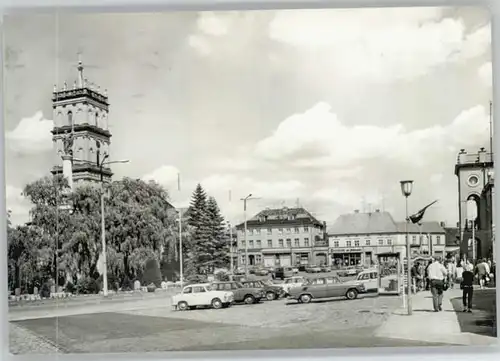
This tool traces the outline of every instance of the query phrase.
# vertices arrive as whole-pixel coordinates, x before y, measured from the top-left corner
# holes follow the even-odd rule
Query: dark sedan
[[[213,290],[224,291],[231,291],[234,295],[234,302],[240,303],[251,304],[257,303],[261,301],[265,296],[264,290],[261,288],[256,288],[243,285],[241,283],[233,281],[228,281],[224,282],[216,282],[212,283]]]
[[[284,295],[284,291],[281,286],[273,285],[270,281],[254,280],[248,280],[241,283],[247,287],[258,288],[262,288],[265,294],[265,298],[269,301],[278,299]]]
[[[350,300],[356,299],[360,293],[366,293],[366,289],[362,283],[345,283],[335,276],[324,277],[309,279],[305,284],[300,287],[293,288],[289,290],[289,298],[297,301],[300,303],[308,303],[315,299],[319,299],[339,297],[344,297]]]

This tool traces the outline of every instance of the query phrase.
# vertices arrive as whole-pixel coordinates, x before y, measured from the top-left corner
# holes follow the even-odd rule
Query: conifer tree
[[[207,202],[207,211],[210,222],[209,226],[212,246],[213,247],[212,262],[213,267],[227,267],[229,260],[229,249],[228,240],[226,236],[224,220],[217,203],[214,197],[210,197]]]

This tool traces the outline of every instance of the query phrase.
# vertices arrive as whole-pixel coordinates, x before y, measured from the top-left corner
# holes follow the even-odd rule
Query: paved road
[[[73,353],[139,352],[178,350],[230,350],[288,348],[365,347],[380,346],[408,346],[433,345],[435,344],[378,338],[373,336],[375,329],[401,304],[398,298],[379,297],[368,297],[352,301],[338,300],[301,305],[283,300],[262,303],[257,305],[242,305],[220,310],[196,310],[184,312],[173,311],[168,307],[149,307],[145,309],[75,315],[61,317],[24,320],[11,323],[11,353],[25,353],[50,352],[52,346],[57,345],[60,352]],[[31,348],[16,335],[30,334]]]

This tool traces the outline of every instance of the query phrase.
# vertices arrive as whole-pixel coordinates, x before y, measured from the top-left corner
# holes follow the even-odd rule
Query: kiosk
[[[377,255],[378,265],[378,295],[401,295],[403,290],[403,282],[402,275],[403,277],[401,258],[400,252],[391,252],[387,253],[382,253]]]

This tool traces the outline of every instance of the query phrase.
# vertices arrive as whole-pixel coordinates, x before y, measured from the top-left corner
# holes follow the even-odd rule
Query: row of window
[[[249,240],[248,243],[248,247],[251,248],[262,248],[262,244],[261,240],[257,240],[254,242],[253,240]],[[294,247],[301,247],[299,238],[295,238],[293,244]],[[285,247],[285,242],[283,239],[279,239],[278,242],[278,247],[283,248]],[[303,247],[309,247],[310,243],[309,238],[304,238]],[[286,247],[291,248],[292,246],[292,240],[290,239],[286,239]],[[273,245],[273,241],[271,240],[267,240],[267,247],[272,249]],[[241,247],[245,249],[245,241],[241,241]]]
[[[389,245],[389,246],[393,244],[391,239],[388,239],[384,241],[384,239],[378,239],[378,245],[380,246]],[[419,242],[417,242],[417,236],[412,236],[412,243],[416,245],[417,244],[424,243],[424,237],[420,235]],[[353,243],[350,239],[345,242],[346,244],[345,248],[346,247],[353,247]],[[436,236],[436,244],[439,245],[441,244],[441,238],[440,236]],[[359,247],[360,245],[360,240],[354,240],[354,247]],[[339,241],[333,241],[333,246],[338,248],[340,245]],[[371,246],[371,240],[367,239],[366,241],[365,239],[365,246]]]
[[[309,227],[307,226],[303,226],[305,227],[301,227],[287,228],[277,228],[278,234],[288,233],[286,234],[296,233],[300,233],[301,229],[302,228],[304,233],[305,232],[309,232]],[[247,234],[251,235],[255,234],[257,235],[263,233],[264,229],[258,228],[252,229],[254,228],[250,228],[248,229],[247,230]],[[268,234],[272,234],[273,232],[273,228],[267,228],[266,233]],[[241,231],[242,234],[245,231]]]
[[[392,241],[391,239],[387,239],[384,243],[384,239],[380,239],[378,240],[378,244],[379,246],[388,245],[392,245]],[[346,241],[346,246],[344,247],[353,247],[353,244],[351,240],[347,240],[349,241]],[[334,241],[332,246],[337,248],[340,247],[339,241]],[[354,240],[354,247],[360,247],[360,241],[358,240]],[[365,242],[365,246],[371,246],[371,240],[366,240]]]

